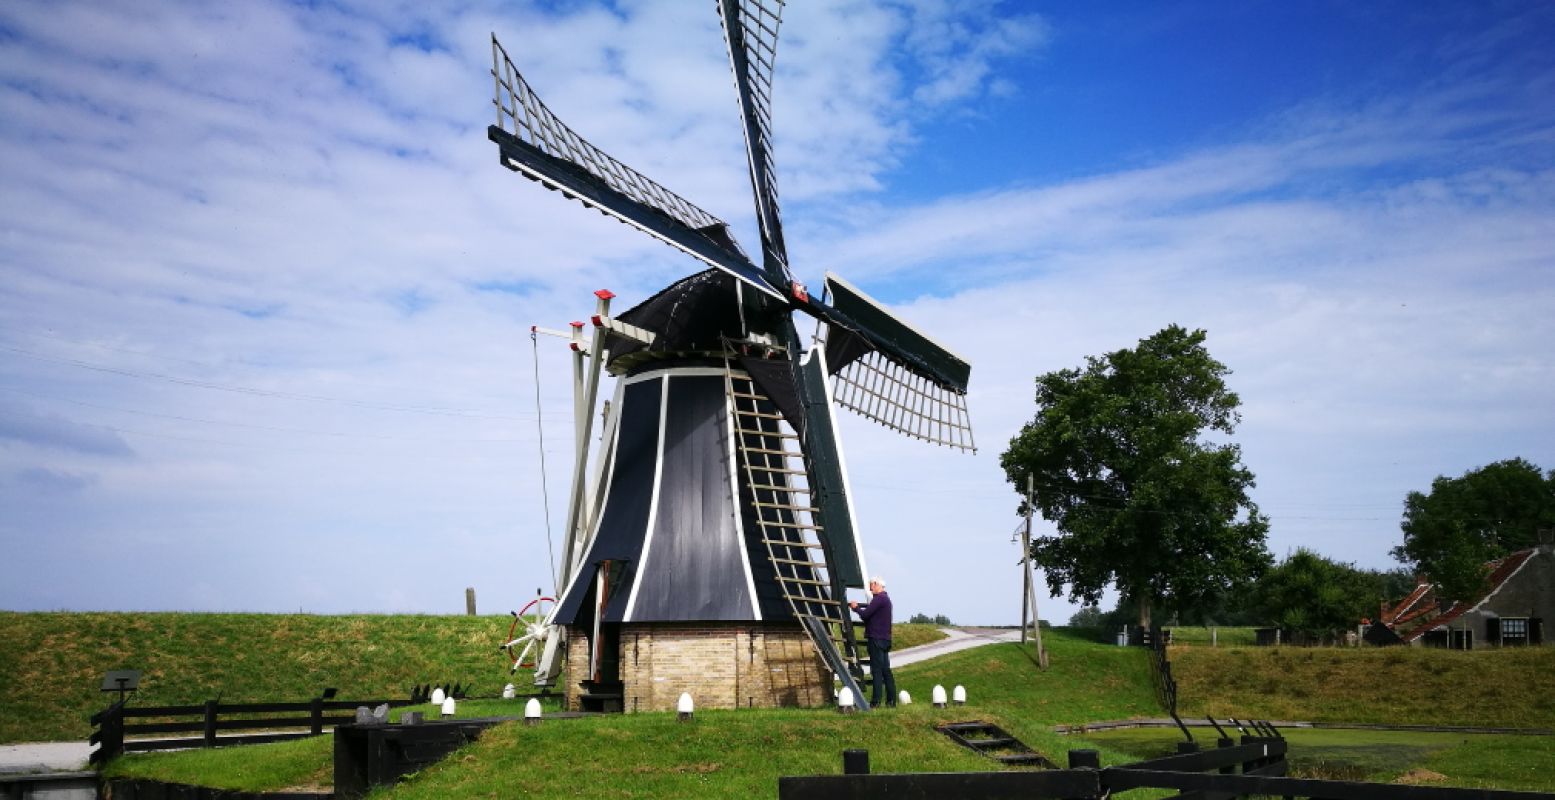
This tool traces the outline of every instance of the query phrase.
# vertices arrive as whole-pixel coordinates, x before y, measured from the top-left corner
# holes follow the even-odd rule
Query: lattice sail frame
[[[769,279],[780,286],[792,281],[781,224],[772,141],[772,79],[774,74],[778,34],[784,0],[719,0],[718,6],[742,117],[759,225],[763,239],[763,254]]]
[[[839,405],[887,427],[914,438],[975,453],[976,449],[966,402],[966,395],[940,386],[933,381],[909,371],[880,351],[872,351],[847,364],[833,376],[833,400]]]
[[[693,229],[727,227],[723,221],[681,196],[614,158],[583,138],[556,117],[531,88],[513,64],[506,51],[493,34],[492,41],[494,91],[493,102],[497,111],[497,126],[544,153],[579,166],[615,190],[638,202],[658,210]]]

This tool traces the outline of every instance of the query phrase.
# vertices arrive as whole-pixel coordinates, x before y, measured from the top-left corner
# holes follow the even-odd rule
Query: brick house
[[[1486,564],[1489,574],[1488,587],[1481,595],[1466,601],[1447,602],[1437,596],[1435,585],[1423,579],[1408,596],[1391,606],[1384,605],[1379,622],[1406,644],[1467,649],[1482,647],[1540,645],[1544,643],[1544,622],[1555,617],[1555,545],[1546,544],[1515,552]]]

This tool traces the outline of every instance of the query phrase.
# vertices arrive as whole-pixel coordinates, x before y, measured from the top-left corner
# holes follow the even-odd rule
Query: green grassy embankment
[[[141,706],[197,704],[218,697],[226,701],[301,702],[315,696],[325,687],[337,687],[341,700],[407,696],[412,684],[434,682],[473,683],[476,694],[497,694],[507,679],[503,656],[495,649],[508,629],[509,617],[138,613],[0,613],[0,743],[84,739],[91,733],[87,719],[117,696],[98,691],[105,672],[115,669],[141,670],[141,688],[133,702]]]
[[[781,775],[837,773],[843,748],[869,748],[873,771],[969,771],[993,769],[994,763],[965,750],[932,729],[940,722],[971,719],[991,720],[1062,764],[1067,749],[1091,744],[1052,733],[1054,724],[1157,715],[1144,651],[1097,645],[1057,631],[1044,634],[1054,665],[1046,673],[1036,670],[1032,648],[1007,643],[979,648],[898,669],[898,683],[915,697],[913,705],[846,717],[828,709],[788,710],[698,711],[694,723],[680,724],[673,714],[615,715],[545,722],[535,728],[512,723],[489,730],[482,739],[388,793],[390,797],[566,796],[689,797],[771,796]],[[248,747],[219,763],[198,752],[131,756],[116,761],[113,772],[257,791],[318,784],[318,766],[331,757],[328,740],[315,740],[312,765],[292,751],[267,754],[268,745]],[[927,702],[934,684],[967,687],[968,706],[936,710]],[[461,706],[461,714],[491,715],[492,701]],[[1132,757],[1102,745],[1105,763],[1126,763]],[[260,766],[279,761],[290,770]]]
[[[341,700],[406,697],[411,685],[438,682],[473,684],[473,695],[496,695],[509,679],[506,657],[495,650],[509,629],[509,616],[309,615],[146,613],[0,613],[0,742],[83,740],[90,734],[89,717],[116,697],[98,691],[105,672],[116,669],[142,670],[141,689],[132,701],[140,706],[198,704],[218,696],[225,701],[301,702],[315,696],[325,687],[337,687]],[[935,626],[904,624],[893,629],[897,649],[944,638]]]
[[[918,701],[905,709],[845,717],[829,710],[699,711],[695,723],[679,724],[671,714],[620,715],[492,728],[481,740],[387,793],[391,797],[537,796],[710,797],[771,794],[780,775],[838,772],[842,748],[867,747],[875,771],[986,770],[993,764],[955,746],[931,729],[939,722],[964,719],[993,720],[1060,764],[1070,748],[1098,746],[1106,764],[1129,763],[1148,753],[1113,732],[1064,737],[1051,732],[1054,725],[1162,715],[1152,693],[1145,651],[1090,642],[1074,631],[1044,631],[1053,668],[1039,672],[1030,647],[994,644],[898,669],[899,684]],[[1456,653],[1417,650],[1181,647],[1171,651],[1186,713],[1204,713],[1211,697],[1216,716],[1538,727],[1555,727],[1555,713],[1536,690],[1555,669],[1555,649]],[[342,647],[352,653],[406,625],[424,642],[407,646],[469,651],[470,659],[422,676],[398,678],[404,685],[442,675],[461,678],[456,665],[468,662],[496,688],[506,672],[484,657],[505,628],[499,618],[377,618],[256,617],[250,636],[228,639],[274,676],[257,697],[306,696],[322,685],[363,686],[356,669],[372,672],[372,659],[333,660]],[[1405,742],[1359,732],[1318,732],[1331,740],[1299,740],[1293,763],[1318,762],[1321,776],[1414,780],[1442,784],[1552,790],[1551,737],[1405,736]],[[302,742],[125,757],[114,763],[113,773],[252,790],[328,786],[331,741],[325,737]],[[221,685],[173,655],[205,652],[164,631],[141,641],[187,644],[156,653],[166,675],[192,675],[208,688],[190,693],[188,702]],[[933,709],[926,702],[933,684],[967,686],[971,701],[967,708]],[[242,615],[183,615],[195,619],[143,621],[154,630],[227,623]],[[47,615],[0,615],[0,667],[20,663],[9,617]],[[461,704],[460,716],[517,715],[520,704],[485,701]],[[94,666],[86,679],[87,709],[98,707],[97,678],[109,666]],[[9,718],[17,695],[7,683],[0,707]],[[399,651],[395,657],[414,662],[431,654]],[[55,644],[37,640],[30,649],[49,649]],[[248,665],[238,674],[261,680]],[[898,629],[898,647],[911,637]],[[332,627],[358,628],[348,636]],[[216,639],[208,629],[195,639]],[[201,654],[212,674],[220,670]]]
[[[1182,715],[1335,722],[1555,729],[1555,647],[1453,651],[1412,647],[1371,648],[1301,647],[1214,648],[1174,645],[1169,654],[1179,689],[1179,709]]]

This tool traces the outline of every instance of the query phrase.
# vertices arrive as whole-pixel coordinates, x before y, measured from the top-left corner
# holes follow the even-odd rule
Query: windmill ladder
[[[775,410],[775,406],[746,372],[736,372],[730,358],[725,360],[726,389],[729,396],[736,450],[752,494],[759,535],[769,556],[779,591],[827,666],[852,693],[859,710],[870,708],[856,680],[863,672],[844,597],[834,596],[820,519],[809,489],[812,483],[797,434]]]

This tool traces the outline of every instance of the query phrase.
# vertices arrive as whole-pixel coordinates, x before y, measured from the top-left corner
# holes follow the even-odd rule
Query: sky
[[[563,343],[529,333],[587,317],[602,287],[625,309],[701,264],[503,169],[490,142],[493,32],[549,107],[591,142],[729,222],[748,251],[758,250],[743,139],[712,2],[112,3],[15,1],[0,5],[0,553],[0,609],[461,613],[470,586],[483,612],[501,613],[552,587],[550,541],[559,544],[572,457],[570,364]],[[944,614],[957,623],[1015,624],[1020,614],[1016,497],[997,464],[1010,439],[1035,413],[1033,378],[1136,343],[1171,323],[1202,330],[1243,404],[1236,434],[1276,558],[1302,547],[1366,568],[1392,568],[1403,498],[1436,478],[1515,456],[1555,469],[1555,7],[1543,2],[1084,3],[794,1],[781,24],[773,113],[778,183],[793,270],[813,286],[834,270],[970,360],[975,456],[907,440],[844,411],[842,430],[868,566],[887,578],[899,614]],[[1062,624],[1077,606],[1042,593],[1041,616]]]

